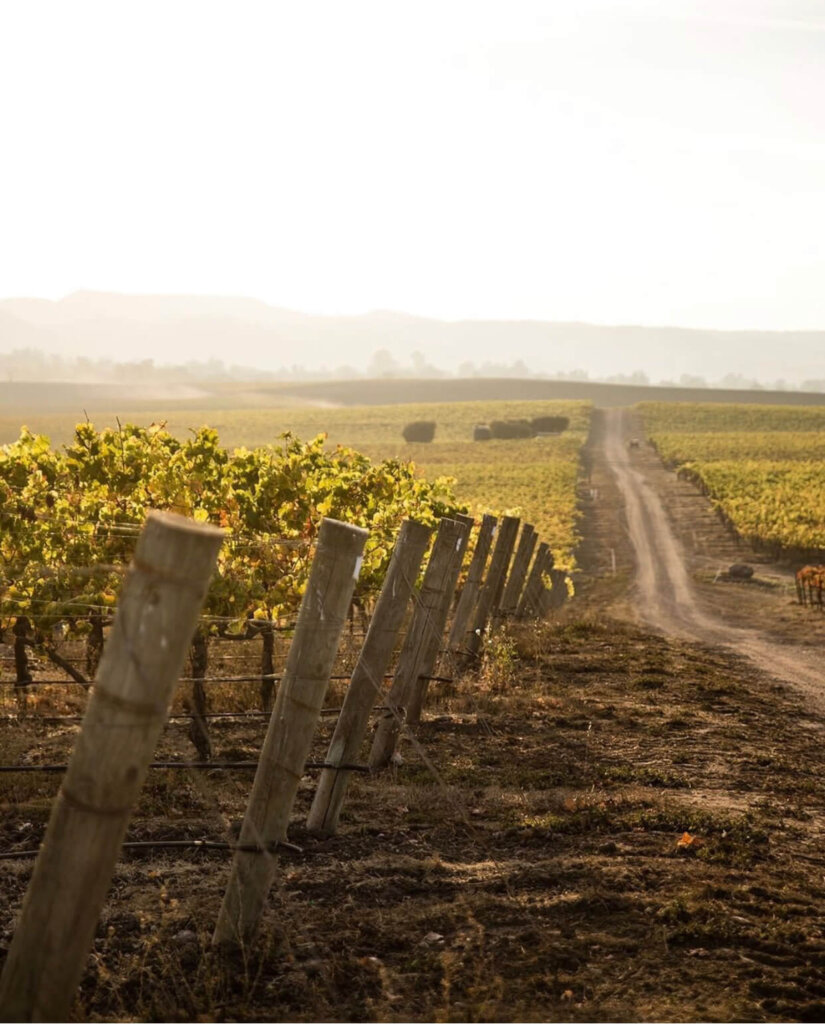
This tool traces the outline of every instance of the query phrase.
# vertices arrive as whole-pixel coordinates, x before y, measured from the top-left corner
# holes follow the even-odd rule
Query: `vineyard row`
[[[76,989],[128,823],[148,769],[192,638],[194,666],[206,639],[196,630],[198,615],[222,543],[219,529],[153,512],[138,542],[91,691],[82,728],[57,797],[0,982],[0,1003],[21,1019],[64,1017]],[[479,657],[486,637],[506,619],[534,617],[567,597],[565,574],[553,567],[553,555],[531,526],[514,517],[484,516],[477,529],[464,585],[453,602],[474,522],[461,514],[440,519],[421,582],[417,585],[432,532],[431,526],[408,518],[402,522],[323,765],[307,823],[309,829],[326,835],[336,831],[349,779],[377,702],[380,709],[368,765],[373,772],[390,764],[402,733],[413,741],[430,682],[440,672],[447,679]],[[287,826],[322,709],[356,585],[368,535],[365,529],[326,518],[322,521],[280,687],[261,694],[272,709],[213,942],[217,949],[248,949],[279,865],[270,851],[286,841]],[[190,736],[208,752],[203,682],[205,671],[194,673]],[[403,639],[388,691],[383,682],[401,632]]]

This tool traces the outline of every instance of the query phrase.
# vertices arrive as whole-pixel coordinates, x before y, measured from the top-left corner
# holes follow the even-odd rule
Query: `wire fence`
[[[263,673],[254,675],[240,676],[188,677],[181,677],[177,682],[186,683],[227,684],[260,682],[265,681],[280,682],[283,678],[282,674]],[[0,680],[0,686],[28,689],[43,686],[83,686],[84,684],[71,678],[47,679],[36,679],[23,683],[19,683],[14,680]],[[330,681],[344,681],[350,678],[349,674],[330,675]]]
[[[59,519],[52,515],[37,511],[26,504],[13,508],[7,505],[0,505],[0,521],[6,520],[22,522],[46,522],[65,534],[67,526],[77,527],[76,536],[90,537],[102,532],[120,533],[124,538],[137,539],[145,523],[134,519],[122,519],[108,518],[95,521],[90,517],[91,509],[83,516],[74,517],[61,512]],[[264,544],[274,547],[297,549],[310,548],[315,541],[314,537],[287,537],[274,534],[233,530],[221,525],[224,535],[224,544]],[[26,489],[2,482],[0,486],[0,498],[5,491],[29,497]]]
[[[305,854],[303,848],[288,841],[276,841],[262,845],[245,843],[232,843],[225,841],[196,839],[194,840],[168,840],[126,841],[122,843],[121,848],[126,851],[144,851],[148,852],[160,849],[189,849],[197,851],[215,851],[232,854],[238,852],[270,855],[283,852],[301,855]],[[40,851],[40,847],[0,852],[0,861],[7,860],[34,859]]]
[[[238,770],[255,771],[258,766],[258,760],[230,761],[153,761],[147,766],[152,769],[215,771],[231,771]],[[68,763],[54,763],[52,764],[26,764],[0,765],[0,773],[42,773],[46,774],[63,773],[68,769]],[[305,771],[328,769],[338,771],[347,771],[368,773],[372,770],[366,765],[344,763],[340,764],[318,761],[307,761],[303,766]]]
[[[267,685],[270,702],[274,683],[284,683],[286,672],[276,670],[273,661],[275,654],[275,629],[259,628],[242,639],[251,644],[244,651],[250,662],[256,657],[262,671],[243,672],[244,656],[238,655],[232,663],[238,667],[232,675],[209,673],[210,656],[209,643],[197,630],[190,651],[190,675],[179,677],[178,683],[191,690],[194,706],[190,707],[184,698],[185,715],[176,712],[168,716],[165,724],[189,722],[189,738],[202,756],[197,760],[185,758],[145,761],[151,750],[146,747],[140,765],[152,770],[186,773],[190,781],[187,791],[201,793],[206,805],[203,809],[212,819],[222,821],[228,835],[225,839],[203,838],[165,838],[118,841],[118,849],[125,853],[153,855],[157,851],[185,851],[198,855],[231,855],[233,859],[230,878],[215,928],[213,945],[220,946],[229,934],[246,945],[248,922],[256,927],[263,904],[257,905],[258,893],[266,894],[276,873],[277,858],[283,854],[303,856],[303,848],[285,839],[303,773],[322,771],[306,826],[311,833],[316,830],[312,817],[322,786],[332,772],[342,800],[350,774],[370,775],[373,769],[387,764],[375,760],[375,742],[367,765],[351,758],[360,756],[358,748],[335,747],[336,733],[323,760],[306,759],[314,742],[323,741],[323,731],[318,729],[318,715],[342,714],[337,724],[340,729],[346,719],[347,700],[341,708],[323,708],[328,681],[350,681],[348,698],[356,689],[351,671],[330,673],[334,656],[343,662],[355,657],[359,666],[365,649],[360,643],[372,633],[365,625],[364,631],[356,635],[350,618],[350,636],[341,624],[342,608],[340,603],[329,605],[336,611],[326,617],[335,627],[325,626],[324,603],[329,593],[336,594],[336,587],[331,585],[326,589],[318,587],[316,600],[302,605],[300,621],[283,628],[285,633],[297,629],[297,637],[293,641],[288,666],[293,679],[310,683],[309,690],[293,694],[282,688],[275,708],[281,711],[273,716],[268,707],[258,711],[211,711],[206,708],[203,688],[207,683],[211,689],[223,685],[244,687],[254,683],[260,686],[262,699],[267,703]],[[483,621],[476,616],[469,632],[465,630],[464,641],[477,639],[478,643],[451,645],[445,628],[448,624],[450,608],[454,607],[455,585],[464,550],[460,534],[451,558],[455,566],[445,575],[442,589],[429,592],[429,602],[425,600],[427,574],[419,592],[414,586],[413,573],[404,573],[404,616],[396,620],[392,634],[396,646],[394,656],[387,647],[387,659],[377,663],[383,668],[394,662],[393,672],[376,671],[368,663],[365,669],[366,695],[373,699],[368,714],[379,713],[376,730],[376,742],[382,726],[391,721],[396,736],[408,742],[434,783],[435,794],[452,818],[472,835],[488,861],[498,863],[492,838],[481,822],[474,821],[467,800],[454,785],[448,785],[433,755],[416,734],[417,716],[413,722],[407,721],[407,709],[412,707],[417,693],[422,704],[428,683],[435,682],[453,684],[460,665],[477,664],[480,656],[480,642],[489,622],[491,628],[499,628],[506,615],[497,613],[501,590],[490,604],[478,599],[478,609],[485,608]],[[96,773],[100,765],[108,763],[112,745],[101,742],[99,751],[104,759],[92,756],[93,735],[103,736],[110,721],[110,711],[101,712],[103,695],[90,704],[91,719],[96,724],[90,729],[84,728],[83,736],[89,738],[89,746],[77,746],[70,762],[51,760],[38,764],[0,764],[0,773],[3,777],[70,774],[60,788],[67,814],[92,813],[106,815],[120,813],[90,805],[65,789]],[[51,890],[59,886],[65,892],[64,880],[74,878],[77,873],[71,866],[64,870],[65,879],[57,880],[62,872],[41,873],[47,880],[31,887],[24,912],[13,938],[3,977],[11,976],[7,965],[14,962],[15,950],[24,950],[25,956],[18,952],[18,959],[27,974],[46,972],[38,968],[34,973],[31,965],[39,961],[39,938],[27,923],[34,919],[31,911],[26,918],[25,910],[38,898],[47,908],[55,904]],[[0,861],[30,859],[42,852],[45,858],[51,854],[55,864],[65,863],[74,864],[106,863],[99,873],[114,871],[114,859],[97,853],[105,844],[91,843],[92,833],[79,838],[87,840],[85,845],[66,841],[58,849],[50,823],[42,850],[31,848],[32,834],[28,833],[19,848],[0,851]],[[240,759],[235,751],[226,751],[223,759],[212,758],[205,726],[206,721],[243,723],[268,719],[269,728],[258,758]],[[7,715],[0,720],[12,728],[23,719],[37,722],[37,714],[30,717],[26,714],[25,699],[30,687],[69,687],[85,689],[82,679],[72,678],[75,674],[71,661],[63,658],[62,665],[69,679],[46,675],[42,668],[35,673],[39,678],[20,679],[21,662],[29,652],[24,638],[17,635],[11,655],[0,658],[3,664],[14,663],[17,679],[0,681],[5,688],[14,687],[14,696],[20,703],[18,716]],[[226,818],[225,793],[236,792],[240,797],[246,788],[232,778],[233,773],[256,772],[238,839]],[[386,690],[386,679],[393,678],[393,687],[398,680],[405,654],[415,649],[411,668],[404,705],[398,704],[394,689]],[[318,637],[319,646],[323,644],[325,632],[328,638],[335,632],[335,650],[327,643],[327,654],[314,654],[307,660],[306,652]],[[162,798],[181,790],[164,779],[149,792]],[[118,660],[114,656],[104,664],[102,694],[114,681],[111,668]],[[83,715],[45,715],[42,720],[57,723],[83,720]],[[140,681],[152,685],[141,670],[132,646],[128,641],[124,649],[135,664]],[[121,623],[113,633],[112,643],[124,666],[129,663],[117,645],[124,627]],[[99,903],[86,903],[84,913],[90,921],[93,915],[99,915],[103,898]],[[333,830],[341,804],[330,801],[324,813],[330,814],[335,805]],[[31,786],[11,782],[23,797],[32,792]],[[222,774],[229,780],[226,784],[209,783],[210,776]],[[439,540],[444,526],[449,524],[452,530],[463,524],[453,520],[444,520],[439,531]],[[71,979],[64,987],[66,1006],[74,983]],[[483,594],[490,596],[496,588],[486,579]],[[429,621],[432,638],[425,630],[419,633],[416,627]],[[265,815],[260,811],[262,791],[268,803]],[[39,801],[50,795],[41,788],[34,796]],[[72,651],[64,652],[78,663],[85,662]],[[456,536],[448,530],[444,535],[452,546]],[[352,580],[352,562],[346,568],[346,580]],[[33,881],[38,882],[42,862],[38,862]],[[133,812],[137,797],[133,795],[127,811]],[[389,762],[394,766],[401,762],[394,753]],[[378,634],[385,623],[375,619],[370,625],[379,625]],[[504,587],[507,565],[504,574],[496,584]],[[154,711],[156,729],[160,729],[159,715]],[[172,669],[163,685],[171,686]],[[435,561],[435,554],[431,553],[428,573]],[[348,640],[354,650],[342,650]],[[120,699],[116,690],[107,699]],[[236,856],[241,853],[254,855],[249,859]],[[172,691],[167,689],[163,700],[167,701]],[[268,879],[264,888],[259,888],[262,878]],[[54,660],[54,654],[46,650],[44,654]],[[448,652],[451,656],[449,661],[441,661]],[[9,794],[9,787],[4,783],[4,795]],[[279,889],[283,882],[278,878],[275,884]],[[275,795],[276,805],[271,804],[271,794]],[[141,705],[143,716],[148,705]],[[79,850],[73,860],[72,849]],[[312,608],[305,619],[306,607]],[[351,719],[346,725],[353,730]],[[264,765],[267,772],[258,771]],[[198,833],[204,827],[199,822]],[[252,877],[260,881],[251,884]],[[409,585],[409,599],[405,594]],[[119,720],[128,725],[126,718]]]
[[[26,723],[58,724],[65,722],[79,723],[83,721],[84,715],[47,715],[38,712],[31,716],[11,715],[0,715],[0,723],[4,722],[17,724]],[[267,722],[270,718],[272,713],[263,711],[246,711],[242,712],[207,712],[200,716],[207,720],[223,721],[246,720]],[[190,712],[186,714],[170,714],[167,718],[167,723],[171,725],[191,724],[192,716]],[[323,707],[320,712],[321,717],[330,717],[340,714],[342,707]],[[387,710],[386,705],[376,705],[371,712],[378,712]]]
[[[261,686],[283,682],[284,672],[277,670],[243,672],[243,667],[255,660],[265,669],[263,639],[268,632],[272,638],[283,637],[287,649],[297,622],[262,622],[252,619],[248,635],[209,637],[203,671],[178,678],[184,687]],[[369,712],[392,718],[399,735],[410,745],[434,781],[437,791],[459,820],[479,834],[479,841],[486,849],[490,839],[473,822],[468,808],[444,779],[432,756],[405,720],[405,712],[386,699],[386,681],[395,677],[396,663],[390,671],[368,677],[375,700]],[[259,834],[251,844],[209,839],[178,839],[124,843],[123,850],[150,851],[158,849],[256,853],[267,857],[281,850],[300,852],[300,848],[286,842],[266,843]],[[203,705],[196,713],[186,706],[186,713],[174,712],[168,716],[167,725],[188,725],[192,742],[201,751],[193,732],[205,729],[205,723],[263,724],[272,718],[269,709],[212,711]],[[192,760],[183,758],[151,761],[149,767],[155,771],[188,772],[193,780],[217,773],[246,773],[258,770],[258,759],[218,758],[209,757]],[[16,699],[36,688],[67,687],[83,693],[83,683],[77,679],[46,674],[40,669],[31,680],[0,679],[0,688],[13,689]],[[22,721],[56,725],[82,722],[83,714],[56,714],[34,708],[31,713],[23,705],[17,713],[0,717],[0,722],[12,728]],[[68,762],[52,761],[39,764],[0,764],[1,775],[61,775],[67,770]],[[302,771],[370,774],[371,766],[350,760],[306,760]],[[364,629],[355,630],[351,618],[349,632],[344,630],[338,656],[341,662],[357,658],[364,638],[368,635],[368,616],[364,616]],[[454,684],[456,674],[439,671],[418,675],[418,683]],[[65,666],[87,664],[87,655],[78,655],[71,645],[60,654]],[[237,617],[200,615],[201,624],[238,623]],[[408,619],[424,610],[420,595],[413,587]],[[34,850],[9,850],[0,853],[1,860],[33,856]],[[77,606],[103,613],[110,622],[114,608],[80,602]],[[19,651],[4,653],[0,649],[0,665],[18,665]],[[224,675],[208,671],[207,665],[236,665],[235,673]],[[329,676],[331,682],[350,682],[352,672],[348,669]],[[343,709],[339,706],[320,709],[322,717],[338,716]],[[221,650],[243,641],[244,651],[227,655]],[[277,643],[268,651],[270,659],[287,654]],[[442,624],[441,642],[435,648],[436,659],[446,654]],[[220,814],[216,796],[207,789],[202,791]]]

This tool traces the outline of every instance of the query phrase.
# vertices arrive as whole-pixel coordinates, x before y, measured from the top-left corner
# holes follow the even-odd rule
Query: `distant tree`
[[[739,373],[727,373],[719,382],[719,386],[729,389],[749,389],[753,387],[753,380],[745,377]]]
[[[705,378],[701,376],[688,374],[685,373],[680,376],[679,382],[680,386],[690,388],[707,388],[708,384]]]
[[[421,352],[416,350],[412,353],[410,358],[414,375],[418,377],[425,377],[429,368],[425,358]]]
[[[370,377],[392,377],[397,376],[400,369],[398,362],[387,349],[383,348],[374,352],[370,360],[367,372]]]
[[[615,374],[604,378],[607,383],[625,384],[635,386],[646,386],[650,384],[650,380],[646,373],[637,370],[629,374]]]

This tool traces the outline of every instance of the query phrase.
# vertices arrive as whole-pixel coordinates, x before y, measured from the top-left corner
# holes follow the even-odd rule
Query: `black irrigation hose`
[[[174,761],[156,761],[149,764],[149,768],[162,769],[234,770],[253,770],[258,768],[258,761],[211,762],[207,761],[190,762]],[[69,764],[26,765],[0,765],[0,773],[28,773],[32,772],[53,773],[61,773],[67,770]],[[313,762],[304,763],[304,771],[328,769],[370,773],[370,766],[345,763],[336,765],[326,762]]]
[[[159,849],[169,848],[176,849],[190,848],[195,849],[218,850],[223,852],[272,853],[282,850],[301,855],[305,852],[301,846],[284,841],[276,841],[262,846],[253,844],[237,844],[208,840],[160,840],[156,841],[127,841],[122,844],[122,850]],[[28,849],[28,850],[0,852],[0,860],[9,860],[33,858],[39,854],[39,849]]]

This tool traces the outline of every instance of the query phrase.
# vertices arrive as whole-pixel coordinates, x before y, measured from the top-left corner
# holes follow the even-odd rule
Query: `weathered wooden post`
[[[464,524],[467,528],[468,534],[468,541],[469,539],[469,535],[475,525],[475,520],[473,516],[461,513],[456,513],[452,518],[459,522]]]
[[[543,575],[553,564],[553,557],[548,544],[542,541],[539,546],[528,576],[528,579],[518,606],[517,617],[523,619],[533,615],[537,607],[543,585]]]
[[[236,851],[213,938],[213,945],[229,948],[243,948],[254,936],[278,865],[275,857],[265,849],[285,839],[290,815],[321,711],[358,574],[367,531],[330,519],[322,520],[315,556],[257,769],[240,836],[240,844],[261,848],[261,852]]]
[[[476,603],[497,521],[495,516],[485,514],[482,519],[466,582],[460,594],[447,642],[447,648],[451,655],[460,654],[463,650],[471,616]]]
[[[461,596],[457,588],[458,579],[464,559],[475,524],[475,518],[470,515],[458,513],[450,517],[467,526],[466,536],[464,539],[463,548],[458,558],[456,582],[449,596],[448,605],[448,616],[451,611],[457,610],[458,601]]]
[[[518,531],[520,520],[516,517],[505,516],[502,520],[485,582],[482,587],[472,620],[472,630],[467,640],[467,654],[473,659],[478,655],[489,618],[498,606],[503,588],[506,574]]]
[[[567,575],[564,571],[552,567],[547,571],[551,581],[551,588],[543,587],[540,593],[537,609],[538,614],[543,616],[549,614],[550,611],[556,610],[562,606],[568,598],[567,585]]]
[[[212,751],[206,716],[208,711],[205,688],[203,680],[206,676],[208,664],[208,634],[202,625],[196,629],[190,649],[190,660],[192,680],[192,702],[184,701],[184,706],[191,716],[188,735],[196,750],[200,761],[211,761]]]
[[[445,581],[442,601],[433,618],[429,639],[418,667],[418,674],[411,679],[406,702],[406,723],[411,726],[418,725],[429,685],[438,663],[447,621],[455,593],[458,578],[468,544],[472,520],[465,516],[457,516],[456,521],[465,527],[464,533],[459,536],[454,547],[453,559]]]
[[[393,755],[413,683],[421,673],[421,666],[436,633],[436,620],[442,607],[447,585],[451,575],[457,548],[466,537],[467,526],[447,518],[441,520],[409,627],[386,701],[387,709],[379,720],[372,746],[369,763],[372,769],[386,767]]]
[[[79,983],[127,826],[163,727],[223,538],[221,530],[167,513],[151,512],[139,537],[70,764],[52,808],[52,812],[0,982],[0,1016],[7,1021],[67,1021],[73,996]]]
[[[505,585],[500,604],[500,613],[502,617],[512,616],[516,613],[520,596],[524,587],[530,560],[537,542],[537,535],[534,528],[531,524],[523,524],[521,534],[510,572]]]
[[[384,690],[383,679],[410,601],[431,534],[430,527],[411,520],[405,520],[402,525],[361,652],[351,678],[325,761],[331,765],[354,763],[359,755],[373,706]],[[322,771],[307,821],[309,830],[329,834],[336,831],[351,772],[330,767]]]

